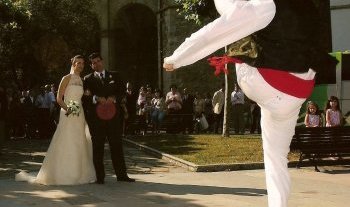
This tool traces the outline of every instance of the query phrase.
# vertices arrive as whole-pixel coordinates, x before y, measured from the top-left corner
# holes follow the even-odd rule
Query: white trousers
[[[257,103],[261,108],[261,122],[265,169],[266,183],[268,195],[268,203],[269,207],[287,207],[288,198],[290,193],[290,177],[288,171],[288,161],[287,157],[291,140],[294,134],[296,124],[301,106],[305,99],[297,98],[279,91],[268,84],[259,73],[257,69],[246,64],[236,64],[237,81],[243,91],[249,98]],[[315,72],[310,69],[309,72],[295,75],[306,80],[310,80],[314,78]]]

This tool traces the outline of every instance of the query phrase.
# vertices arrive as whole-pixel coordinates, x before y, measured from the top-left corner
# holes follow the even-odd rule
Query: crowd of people
[[[190,119],[185,120],[186,132],[191,133],[219,133],[219,129],[222,129],[224,98],[224,85],[217,91],[213,95],[209,93],[202,94],[197,91],[193,92],[186,87],[180,92],[176,85],[172,85],[169,92],[164,95],[162,91],[158,88],[154,89],[148,85],[140,87],[138,91],[134,90],[132,85],[129,81],[126,86],[126,104],[128,116],[124,118],[124,134],[131,133],[128,129],[128,125],[134,121],[137,115],[143,124],[141,133],[145,134],[150,127],[154,133],[159,133],[159,127],[167,114],[191,114]],[[16,137],[47,139],[51,137],[57,125],[59,113],[59,108],[56,102],[57,91],[54,84],[49,84],[41,87],[37,90],[28,90],[20,92],[0,87],[1,105],[1,126],[5,138]],[[260,117],[260,108],[257,103],[248,99],[237,84],[234,84],[234,89],[230,96],[230,106],[232,111],[230,119],[232,123],[231,131],[235,134],[256,133],[261,134]],[[344,121],[337,96],[331,96],[327,102],[324,110],[320,110],[318,104],[312,101],[308,101],[306,105],[306,113],[304,123],[306,127],[327,127],[342,126]],[[203,118],[207,124],[203,123]]]
[[[1,99],[1,118],[4,122],[3,132],[5,137],[9,138],[14,137],[34,138],[45,139],[50,138],[54,131],[58,121],[58,106],[56,102],[56,95],[57,91],[53,83],[39,87],[37,90],[31,90],[17,91],[10,88],[6,89],[0,87]]]
[[[152,89],[150,85],[142,86],[137,90],[134,90],[132,85],[129,81],[126,86],[126,99],[125,101],[128,114],[124,121],[124,134],[135,133],[134,129],[129,129],[130,124],[134,123],[136,119],[140,122],[138,129],[140,134],[145,134],[149,128],[156,133],[160,133],[159,128],[167,114],[174,114],[185,115],[183,118],[183,133],[220,133],[219,129],[222,130],[224,98],[224,85],[217,91],[213,94],[209,93],[204,94],[185,87],[180,92],[175,84],[171,85],[169,91],[164,95],[160,89]],[[231,95],[233,129],[234,133],[239,134],[244,134],[247,130],[251,133],[261,133],[260,120],[260,108],[254,101],[245,101],[247,98],[236,83],[235,88]]]

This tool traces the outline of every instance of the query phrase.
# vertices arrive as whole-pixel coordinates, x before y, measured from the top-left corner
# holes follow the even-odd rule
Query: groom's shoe
[[[131,178],[130,179],[127,175],[126,177],[117,177],[117,181],[124,182],[135,182],[135,179]]]
[[[96,179],[95,184],[104,184],[104,180],[97,180]]]

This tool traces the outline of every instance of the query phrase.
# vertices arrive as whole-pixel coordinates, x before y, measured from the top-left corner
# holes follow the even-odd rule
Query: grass
[[[201,134],[203,135],[185,135],[179,134],[177,135],[167,134],[157,135],[139,136],[128,138],[134,141],[185,160],[199,165],[214,164],[221,164],[225,163],[229,164],[236,163],[243,163],[262,162],[263,160],[262,143],[260,135],[233,135],[224,138],[219,135]],[[299,156],[295,153],[290,153],[289,158],[291,160],[297,160]]]

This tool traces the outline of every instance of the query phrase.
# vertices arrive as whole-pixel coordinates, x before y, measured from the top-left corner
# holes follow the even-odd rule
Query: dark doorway
[[[140,87],[138,86],[149,84],[154,88],[158,87],[158,56],[157,25],[156,16],[150,8],[140,4],[129,4],[121,9],[117,14],[115,24],[115,52],[116,68],[126,80],[132,82],[136,89]]]

